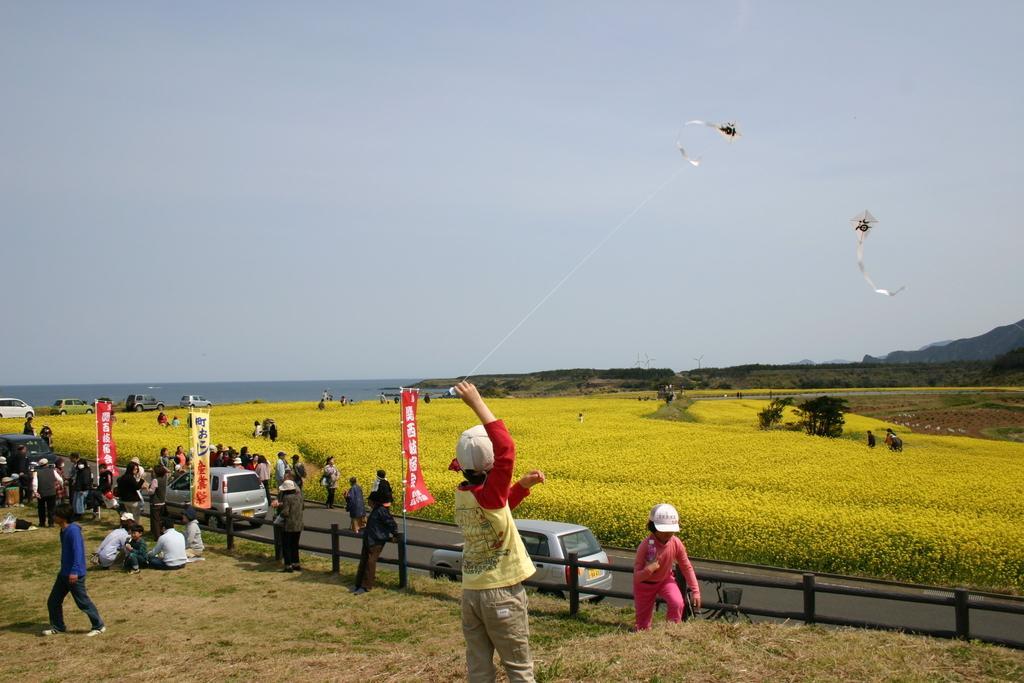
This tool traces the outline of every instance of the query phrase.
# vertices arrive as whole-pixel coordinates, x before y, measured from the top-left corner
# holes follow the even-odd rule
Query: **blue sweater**
[[[78,524],[72,523],[60,532],[61,544],[61,562],[60,575],[66,577],[73,574],[80,578],[86,576],[86,567],[84,541],[81,528]]]

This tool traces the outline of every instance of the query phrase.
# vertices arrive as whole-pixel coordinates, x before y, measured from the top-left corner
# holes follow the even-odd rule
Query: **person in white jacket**
[[[174,528],[174,520],[166,517],[164,524],[166,528],[164,532],[159,538],[155,546],[148,554],[150,568],[162,570],[176,570],[185,566],[187,562],[186,545],[185,537]]]

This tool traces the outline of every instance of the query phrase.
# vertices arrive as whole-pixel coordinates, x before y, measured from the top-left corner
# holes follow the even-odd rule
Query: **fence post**
[[[283,558],[283,539],[281,527],[277,524],[272,524],[274,542],[275,556],[275,561],[281,561]]]
[[[404,536],[401,532],[396,535],[397,539],[399,567],[399,588],[403,589],[407,587],[408,581],[407,549]]]
[[[234,547],[234,522],[231,508],[226,506],[225,513],[225,526],[227,541],[227,550],[231,551]]]
[[[955,609],[956,637],[962,639],[968,639],[970,630],[969,607],[969,591],[963,588],[957,588],[954,591]]]
[[[804,622],[812,625],[815,621],[816,602],[815,585],[815,574],[806,572],[803,576],[803,600]]]
[[[331,523],[331,542],[332,564],[332,573],[337,576],[340,572],[340,558],[339,554],[340,550],[339,543],[339,525],[336,523]]]
[[[579,590],[578,557],[578,553],[573,552],[568,555],[569,612],[571,617],[577,615],[579,610]]]

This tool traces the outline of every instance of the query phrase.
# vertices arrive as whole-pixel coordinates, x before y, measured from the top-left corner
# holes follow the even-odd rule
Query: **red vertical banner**
[[[96,455],[98,463],[107,465],[108,469],[116,474],[117,449],[113,434],[113,414],[112,403],[105,401],[95,401],[95,411],[97,434],[97,451]]]
[[[434,499],[427,487],[421,471],[418,437],[417,411],[418,395],[418,389],[402,389],[401,398],[402,446],[406,464],[406,471],[404,491],[404,510],[408,512],[416,510],[434,503]]]

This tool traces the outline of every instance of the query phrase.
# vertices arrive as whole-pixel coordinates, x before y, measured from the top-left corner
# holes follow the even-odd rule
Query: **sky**
[[[631,366],[641,353],[673,369],[755,363],[849,359],[969,336],[1024,318],[1024,246],[1019,191],[1023,184],[1022,3],[1016,2],[738,2],[129,3],[1,3],[0,8],[0,242],[8,288],[0,384],[454,376],[468,373],[513,329],[479,372]],[[894,299],[873,293],[858,272],[852,216],[866,208],[880,220],[866,242],[867,269],[881,288],[908,287]],[[682,123],[691,119],[737,122],[743,137],[731,144],[708,128],[687,127],[682,138],[703,163],[690,168],[675,149]],[[661,188],[530,316],[516,325],[639,205]]]

